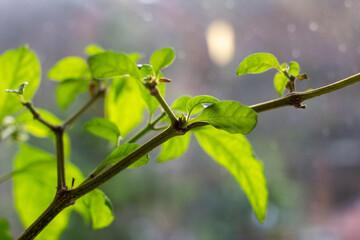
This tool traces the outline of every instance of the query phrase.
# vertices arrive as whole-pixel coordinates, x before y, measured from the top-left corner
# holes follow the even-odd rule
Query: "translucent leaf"
[[[286,83],[290,80],[282,73],[279,72],[275,74],[274,79],[274,87],[277,92],[280,95],[278,96],[283,96],[284,91],[286,86]]]
[[[230,134],[226,132],[218,130],[210,126],[201,128],[195,131],[195,135],[200,145],[204,150],[207,153],[217,162],[228,170],[233,175],[240,185],[247,197],[259,221],[263,222],[265,218],[268,198],[268,193],[266,185],[266,180],[264,175],[262,163],[255,158],[252,152],[252,147],[244,136],[240,134]]]
[[[217,128],[228,132],[234,134],[238,133],[245,134],[249,133],[255,126],[257,122],[257,113],[252,109],[237,102],[231,101],[222,101],[215,103],[210,106],[205,108],[198,116],[189,122],[189,124],[193,122],[206,122],[213,126]]]
[[[138,81],[139,90],[141,94],[141,96],[147,106],[149,110],[150,115],[152,116],[153,114],[160,105],[160,104],[156,99],[155,97],[151,95],[149,90],[143,86],[144,85],[139,82]],[[157,86],[160,92],[163,97],[165,96],[166,87],[165,83],[159,83]]]
[[[105,50],[101,47],[95,44],[90,44],[88,45],[87,45],[84,52],[86,53],[84,54],[90,55],[94,55],[104,52]]]
[[[150,63],[156,73],[157,74],[161,69],[165,68],[170,65],[173,61],[175,57],[175,53],[173,49],[171,48],[165,48],[157,50],[153,53],[150,59]]]
[[[89,64],[91,72],[93,77],[99,79],[107,79],[116,78],[128,75],[139,79],[139,72],[137,66],[133,60],[126,54],[122,53],[108,52],[105,52],[89,57]]]
[[[136,62],[142,58],[142,55],[140,53],[134,52],[132,53],[130,53],[128,54],[129,58],[135,62]]]
[[[0,56],[0,124],[6,115],[10,115],[15,113],[24,107],[20,103],[18,97],[12,94],[6,94],[4,93],[6,89],[17,89],[22,83],[27,82],[26,90],[23,95],[25,100],[30,100],[35,93],[37,89],[40,82],[41,71],[39,62],[35,53],[25,46],[15,49],[9,50]]]
[[[186,108],[189,115],[191,115],[192,112],[194,108],[195,108],[199,105],[206,103],[215,103],[219,101],[219,100],[211,96],[205,95],[201,95],[191,98],[187,103]]]
[[[104,162],[101,164],[105,166],[109,165],[113,165],[120,161],[139,147],[140,145],[133,143],[126,143],[119,146],[114,150],[111,153],[104,161]],[[134,168],[139,167],[148,163],[150,160],[149,156],[146,154],[134,163],[127,168]]]
[[[13,239],[10,233],[10,226],[7,220],[3,218],[0,218],[0,239],[3,240],[11,240]]]
[[[52,69],[49,70],[48,75],[47,75],[49,79],[57,81],[63,81],[67,79],[88,79],[90,78],[90,74],[86,61],[79,57],[66,57],[55,64]]]
[[[294,61],[292,61],[291,63],[290,61],[289,70],[289,74],[291,74],[295,77],[299,74],[300,70],[300,67],[298,63]]]
[[[272,68],[275,68],[281,70],[280,65],[278,61],[275,56],[269,53],[256,53],[246,57],[240,64],[236,72],[237,75],[248,74],[255,74],[264,72]]]
[[[112,84],[106,96],[105,101],[105,114],[107,118],[111,121],[116,124],[122,135],[122,136],[126,136],[130,131],[140,123],[143,117],[143,113],[145,106],[144,102],[139,98],[141,97],[138,86],[136,81],[131,81],[131,79],[114,79]]]
[[[186,135],[178,136],[167,141],[161,146],[161,151],[157,159],[158,162],[163,162],[180,157],[182,155],[185,153],[189,145],[190,139],[191,134],[184,134]]]
[[[186,109],[187,103],[191,98],[190,96],[181,96],[181,97],[175,100],[171,107],[172,110],[175,110],[185,113],[187,112],[187,107]]]
[[[88,122],[84,125],[84,129],[95,135],[108,140],[116,144],[119,136],[120,136],[120,133],[116,125],[112,122],[106,119],[100,118],[95,118]]]
[[[63,81],[61,81],[56,90],[56,98],[58,105],[60,109],[65,110],[76,98],[78,94],[86,91],[88,87],[88,81],[81,80],[75,79],[68,79]]]

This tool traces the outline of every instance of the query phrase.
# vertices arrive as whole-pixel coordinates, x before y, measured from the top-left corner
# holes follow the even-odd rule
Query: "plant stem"
[[[133,143],[135,142],[143,136],[150,131],[154,129],[154,127],[166,114],[164,111],[160,116],[156,118],[153,122],[148,124],[138,133],[127,142],[129,143]]]
[[[9,172],[11,173],[8,173],[0,177],[0,184],[1,184],[12,177],[14,174],[14,172]]]
[[[34,119],[38,120],[40,122],[46,126],[53,131],[57,128],[57,126],[52,124],[48,122],[44,119],[41,116],[39,112],[38,112],[30,101],[26,102],[22,102],[23,106],[25,106],[32,114]]]
[[[57,191],[64,190],[62,189],[67,189],[66,181],[65,166],[64,146],[64,142],[63,135],[64,137],[64,132],[62,128],[59,128],[59,130],[55,132],[56,142],[57,165],[57,180],[58,182],[57,187]]]
[[[168,116],[172,124],[177,124],[178,122],[178,121],[175,115],[172,111],[168,104],[167,104],[165,100],[162,96],[160,92],[157,87],[158,86],[154,86],[150,88],[149,87],[150,94],[155,97],[162,107],[165,112]]]

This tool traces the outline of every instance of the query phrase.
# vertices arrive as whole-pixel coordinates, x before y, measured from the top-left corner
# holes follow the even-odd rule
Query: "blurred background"
[[[360,1],[344,0],[272,0],[205,0],[201,1],[161,0],[66,0],[60,1],[0,0],[0,52],[26,44],[36,51],[42,64],[43,81],[34,100],[35,105],[51,111],[63,119],[85,102],[88,96],[81,96],[65,113],[58,109],[54,94],[56,83],[46,80],[46,72],[60,59],[68,55],[85,56],[83,50],[87,44],[94,43],[108,49],[126,52],[140,51],[144,57],[140,62],[146,63],[154,50],[169,46],[175,49],[177,56],[174,64],[163,73],[174,81],[168,85],[166,98],[171,104],[178,96],[209,94],[223,100],[234,100],[249,105],[279,97],[273,87],[274,70],[258,75],[235,76],[235,71],[242,59],[254,52],[269,52],[277,56],[280,63],[296,60],[311,79],[297,84],[297,90],[319,87],[358,73],[360,69]],[[264,163],[269,189],[269,206],[265,224],[258,223],[245,196],[232,176],[203,152],[193,138],[187,153],[179,159],[160,164],[154,161],[158,151],[153,151],[151,163],[138,169],[124,172],[102,187],[113,203],[116,218],[110,227],[96,231],[84,224],[80,216],[74,213],[61,239],[197,240],[268,239],[360,239],[360,93],[360,85],[356,84],[348,88],[305,102],[307,110],[288,107],[260,114],[258,125],[248,137],[257,155]],[[83,131],[82,126],[90,117],[103,116],[103,108],[100,102],[69,131],[72,142],[72,161],[87,173],[112,150],[106,142]],[[24,231],[14,210],[10,180],[0,185],[0,216],[9,219],[14,237]],[[0,144],[0,176],[10,171],[16,147],[8,141]],[[52,144],[45,140],[31,138],[30,143],[54,152]]]

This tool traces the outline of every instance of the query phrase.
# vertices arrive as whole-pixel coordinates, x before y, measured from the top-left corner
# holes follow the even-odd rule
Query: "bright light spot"
[[[338,50],[342,53],[346,52],[347,48],[346,44],[342,43],[338,45]]]
[[[212,22],[208,28],[206,34],[206,38],[208,49],[209,54],[212,61],[219,66],[223,66],[229,63],[232,59],[234,54],[235,46],[235,39],[234,30],[231,24],[223,20],[217,20]]]
[[[319,29],[319,25],[315,22],[311,22],[309,25],[309,29],[313,32],[315,32]]]
[[[287,31],[290,33],[294,33],[296,30],[296,26],[293,24],[288,24],[287,27]]]
[[[301,51],[298,49],[293,49],[291,53],[292,57],[295,58],[299,58],[301,54]]]
[[[353,7],[353,1],[351,0],[345,0],[344,3],[345,7],[348,8],[349,8]]]

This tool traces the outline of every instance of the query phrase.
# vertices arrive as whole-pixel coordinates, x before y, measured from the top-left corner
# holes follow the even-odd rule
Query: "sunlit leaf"
[[[257,113],[252,109],[237,102],[231,101],[221,101],[216,103],[215,103],[210,106],[205,108],[198,116],[189,122],[189,124],[193,122],[206,122],[215,127],[216,128],[235,134],[236,133],[246,134],[250,132],[255,126],[257,122]]]
[[[15,49],[12,49],[5,52],[4,54],[0,56],[0,124],[6,115],[10,115],[15,113],[23,107],[20,103],[18,97],[13,94],[5,94],[5,89],[17,89],[22,83],[27,82],[26,90],[23,95],[25,100],[30,100],[36,91],[40,82],[41,71],[39,62],[36,55],[33,51],[29,50],[27,46],[26,46]]]
[[[255,74],[264,72],[272,68],[278,69],[281,70],[280,65],[278,61],[275,56],[269,53],[256,53],[248,56],[241,62],[236,72],[237,75],[248,74]]]
[[[150,59],[150,63],[153,67],[153,68],[156,73],[157,74],[161,69],[165,68],[170,65],[173,61],[175,57],[175,53],[173,49],[171,48],[165,48],[157,50],[153,53]]]
[[[113,165],[120,161],[139,147],[140,145],[133,143],[126,143],[121,145],[111,152],[111,154],[104,160],[103,164],[110,165],[108,164]],[[134,168],[139,167],[148,163],[150,160],[149,156],[146,154],[134,163],[127,168]]]
[[[3,218],[0,218],[0,239],[3,240],[11,240],[13,239],[10,233],[10,226],[7,220]]]
[[[145,107],[145,103],[140,99],[140,95],[139,88],[136,81],[132,81],[132,79],[114,79],[105,99],[105,114],[107,118],[111,121],[116,124],[121,133],[123,137],[127,135],[130,131],[140,123],[143,117],[143,112]]]
[[[201,95],[191,98],[187,103],[186,108],[189,115],[191,115],[192,111],[199,105],[207,103],[215,103],[219,101],[219,100],[211,96],[205,95]],[[202,110],[202,107],[201,108]]]
[[[86,53],[84,54],[90,55],[94,55],[104,52],[105,50],[101,47],[95,44],[90,44],[88,45],[87,45],[84,52]]]
[[[90,78],[90,74],[86,61],[79,57],[66,57],[55,64],[52,69],[49,70],[48,75],[47,75],[49,79],[57,81],[63,81],[69,79],[88,79]]]
[[[120,133],[116,125],[112,122],[106,119],[100,118],[95,118],[88,122],[84,125],[84,129],[95,135],[108,140],[114,143],[116,143],[120,134]]]
[[[185,113],[187,112],[187,107],[186,109],[187,103],[191,98],[190,96],[181,96],[181,97],[175,100],[171,107],[172,110],[175,110]]]
[[[290,61],[289,70],[289,74],[291,74],[295,77],[299,74],[300,70],[300,67],[298,63],[294,61],[292,61],[291,63]]]
[[[150,115],[154,115],[153,114],[160,105],[160,104],[155,97],[151,95],[149,90],[143,86],[144,85],[139,82],[138,81],[139,90],[141,94],[141,96],[147,106],[149,110]],[[161,94],[164,98],[166,89],[165,83],[159,83],[157,86]]]
[[[284,74],[279,72],[280,73],[276,73],[274,77],[274,87],[277,92],[280,95],[278,96],[283,96],[284,91],[286,86],[286,84],[289,80]]]
[[[195,131],[195,135],[200,145],[204,150],[207,153],[217,162],[228,170],[233,175],[240,185],[247,197],[259,221],[263,222],[265,218],[268,198],[268,193],[266,185],[266,180],[264,175],[262,163],[254,157],[251,146],[245,137],[240,134],[230,134],[226,132],[218,130],[210,126],[206,127],[202,127]]]
[[[140,53],[134,52],[132,53],[130,53],[128,54],[129,58],[135,62],[136,62],[142,58],[142,55]]]
[[[56,99],[60,109],[65,110],[76,98],[78,94],[86,91],[88,87],[88,81],[81,80],[75,79],[68,79],[59,83],[59,84],[56,90]]]
[[[158,162],[163,162],[180,157],[182,155],[185,153],[189,145],[190,139],[191,134],[186,134],[182,136],[178,136],[167,141],[161,146],[161,151],[157,159]]]
[[[128,75],[136,78],[137,80],[139,77],[139,72],[137,67],[135,63],[128,55],[123,53],[108,52],[105,52],[89,57],[89,64],[91,72],[93,77],[99,79],[109,79],[116,78]]]

